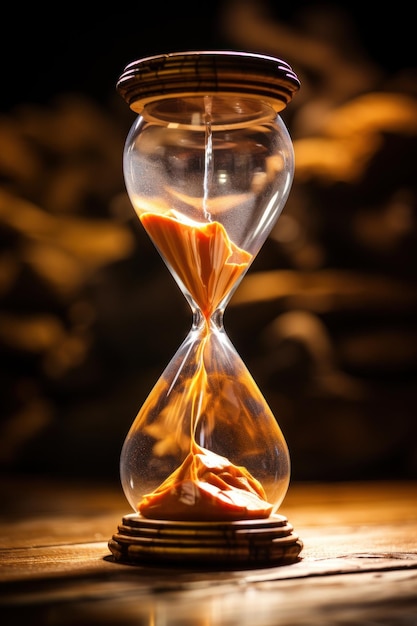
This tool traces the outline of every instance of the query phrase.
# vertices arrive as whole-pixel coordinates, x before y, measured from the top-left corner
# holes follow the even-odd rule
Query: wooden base
[[[147,519],[135,513],[123,517],[122,523],[118,527],[118,531],[107,544],[116,561],[134,564],[149,564],[188,567],[220,567],[229,569],[247,567],[266,567],[296,562],[304,544],[293,532],[293,528],[284,516],[274,515],[266,519],[244,520],[229,522],[190,522]]]

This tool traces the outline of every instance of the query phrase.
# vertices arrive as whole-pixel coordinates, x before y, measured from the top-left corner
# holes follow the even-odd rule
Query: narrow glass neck
[[[224,331],[224,308],[219,308],[215,310],[211,316],[207,318],[202,314],[201,310],[197,308],[193,308],[192,331],[196,331],[200,333],[205,332],[212,330],[219,331]]]

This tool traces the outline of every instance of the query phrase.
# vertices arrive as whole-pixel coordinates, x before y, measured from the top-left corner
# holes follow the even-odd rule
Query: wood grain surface
[[[208,570],[202,567],[173,567],[127,565],[115,562],[107,543],[125,514],[130,512],[122,494],[116,486],[58,483],[51,481],[8,477],[1,481],[0,492],[3,504],[0,521],[0,608],[5,624],[25,620],[31,625],[98,624],[164,626],[240,626],[325,625],[413,626],[417,624],[417,486],[416,482],[316,484],[295,484],[291,486],[281,511],[291,523],[304,544],[299,561],[294,564],[255,569]]]

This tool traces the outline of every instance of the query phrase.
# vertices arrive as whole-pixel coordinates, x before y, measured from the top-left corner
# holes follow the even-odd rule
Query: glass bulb
[[[290,476],[290,458],[284,436],[264,397],[227,335],[222,321],[226,306],[271,231],[286,202],[294,175],[294,157],[291,139],[279,112],[300,85],[288,65],[271,57],[224,52],[171,54],[145,59],[128,66],[117,87],[138,114],[127,137],[124,152],[124,172],[127,191],[138,218],[166,264],[190,306],[192,321],[189,333],[157,381],[129,430],[121,452],[120,469],[123,491],[134,511],[147,518],[171,520],[233,520],[266,518],[277,511],[287,492]],[[172,313],[167,302],[167,317]]]

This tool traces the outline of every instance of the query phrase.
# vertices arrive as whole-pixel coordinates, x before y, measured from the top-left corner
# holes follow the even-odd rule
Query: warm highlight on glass
[[[287,200],[294,174],[294,158],[291,138],[279,114],[299,87],[298,79],[285,62],[261,55],[227,52],[188,52],[143,59],[127,67],[118,84],[119,91],[138,115],[127,137],[124,154],[124,173],[128,195],[142,224],[190,305],[192,320],[190,331],[143,404],[126,438],[120,460],[121,483],[133,511],[148,519],[207,522],[265,519],[276,513],[286,494],[290,478],[290,459],[284,436],[264,397],[227,335],[222,321],[226,306],[271,231]],[[167,301],[167,317],[173,314]],[[158,333],[158,327],[148,331]]]

